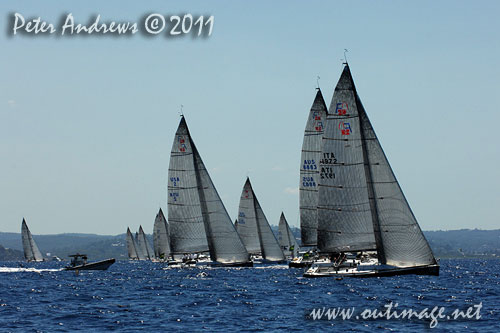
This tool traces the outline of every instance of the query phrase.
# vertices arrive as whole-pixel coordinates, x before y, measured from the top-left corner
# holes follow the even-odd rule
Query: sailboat
[[[322,140],[325,128],[328,113],[326,104],[321,91],[318,86],[314,100],[309,112],[304,133],[301,155],[299,190],[300,216],[301,244],[307,250],[300,255],[293,258],[289,263],[289,268],[302,268],[310,266],[319,259],[316,249],[317,243],[317,220],[318,214],[317,210],[319,193],[318,188],[320,180],[320,175],[319,170],[323,142]],[[328,258],[320,258],[324,262],[328,262]]]
[[[160,208],[156,216],[153,229],[153,241],[154,255],[155,259],[160,260],[165,260],[169,258],[170,252],[170,244],[168,230],[168,225],[163,213],[162,209]]]
[[[142,225],[140,225],[138,232],[136,235],[137,252],[140,260],[151,260],[152,256],[152,251],[148,242],[145,234],[143,230]]]
[[[208,250],[211,260],[215,263],[222,266],[253,266],[252,261],[225,208],[189,132],[184,116],[182,116],[180,123],[176,132],[171,152],[168,176],[168,214],[170,226],[171,245],[172,253],[177,254],[200,253]]]
[[[278,238],[280,246],[286,256],[288,256],[295,259],[298,255],[299,245],[292,232],[285,217],[283,211],[280,217],[278,230],[279,230],[278,234]]]
[[[273,233],[271,228],[256,196],[251,185],[248,177],[243,188],[240,200],[238,219],[238,232],[249,253],[254,255],[261,254],[264,261],[273,262],[285,261],[285,257],[281,248]]]
[[[439,266],[426,239],[423,234],[394,174],[357,93],[348,64],[346,63],[335,90],[328,115],[323,140],[322,154],[320,162],[320,180],[319,187],[317,244],[319,252],[331,254],[335,258],[334,264],[327,267],[313,265],[303,276],[308,277],[335,276],[369,277],[411,274],[439,275]],[[377,263],[364,264],[361,255],[367,251],[377,251]],[[345,257],[347,252],[357,254],[357,257],[346,261]]]
[[[129,259],[136,260],[140,259],[139,258],[137,250],[137,247],[135,243],[134,238],[129,228],[127,228],[126,239],[128,254]]]
[[[320,179],[319,170],[323,140],[322,139],[326,123],[327,113],[327,107],[320,89],[317,87],[317,92],[309,113],[305,129],[301,154],[300,178],[299,189],[300,215],[301,239],[302,246],[307,247],[316,247],[317,243],[317,217],[318,195],[318,186]]]
[[[37,245],[36,244],[24,218],[23,218],[21,231],[23,248],[24,252],[25,259],[29,262],[31,261],[40,262],[44,260],[42,255]]]

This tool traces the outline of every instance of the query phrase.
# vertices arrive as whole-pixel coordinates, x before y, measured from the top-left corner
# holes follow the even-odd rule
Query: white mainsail
[[[327,119],[323,142],[322,154],[320,162],[320,175],[318,213],[318,249],[322,252],[335,252],[372,250],[376,248],[364,166],[363,149],[361,142],[358,107],[356,103],[349,72],[345,69],[335,89]]]
[[[309,113],[305,129],[301,154],[301,160],[299,190],[300,212],[301,240],[303,246],[317,246],[317,230],[318,226],[317,217],[319,173],[322,148],[322,139],[326,123],[327,113],[327,108],[320,89],[318,88],[315,98]]]
[[[193,150],[187,126],[183,117],[179,126],[176,132],[174,141],[172,146],[168,174],[168,213],[171,248],[173,254],[182,254],[191,253],[208,252],[208,246],[204,223],[202,214],[193,154]]]
[[[158,213],[155,219],[153,231],[153,242],[154,252],[155,258],[160,259],[167,259],[170,254],[170,244],[168,230],[168,224],[165,218],[161,208],[160,208]]]
[[[139,229],[136,235],[136,242],[138,254],[140,260],[150,260],[152,256],[151,253],[150,247],[145,234],[141,225],[140,225]]]
[[[37,245],[36,244],[24,218],[23,218],[21,231],[23,248],[24,252],[25,259],[28,261],[43,261],[43,257]]]
[[[250,249],[255,250],[255,238],[256,240],[263,258],[268,261],[281,261],[285,259],[285,257],[261,207],[259,202],[251,185],[249,178],[247,178],[243,188],[240,203],[238,226],[239,231],[243,229],[242,231],[246,238],[253,247]],[[245,224],[245,229],[242,228]]]
[[[126,238],[128,255],[129,259],[135,259],[133,260],[139,259],[139,257],[137,251],[135,242],[131,232],[129,228],[127,228]]]
[[[238,225],[237,230],[247,250],[251,254],[261,254],[261,247],[257,224],[257,220],[255,208],[254,197],[248,178],[244,186],[240,199],[238,218]]]
[[[299,245],[292,232],[285,217],[283,211],[280,216],[279,225],[278,240],[281,247],[285,255],[297,257],[299,248]]]
[[[228,214],[219,196],[190,134],[184,117],[182,117],[176,133],[172,150],[169,171],[168,201],[170,225],[171,229],[172,247],[174,247],[174,240],[180,244],[186,249],[204,250],[207,243],[211,260],[226,264],[250,263],[249,255]]]

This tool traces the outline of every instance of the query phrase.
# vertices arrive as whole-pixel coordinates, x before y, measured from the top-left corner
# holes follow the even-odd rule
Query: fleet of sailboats
[[[269,262],[278,262],[292,257],[291,267],[313,266],[304,273],[305,277],[338,276],[364,277],[409,274],[439,274],[439,266],[403,194],[357,93],[349,67],[346,63],[328,109],[319,87],[307,118],[301,154],[299,197],[301,239],[302,247],[310,250],[301,257],[297,256],[300,247],[282,212],[279,223],[278,240],[274,235],[248,177],[242,191],[237,219],[233,225],[204,165],[187,127],[186,120],[182,117],[172,146],[169,170],[168,199],[169,227],[160,208],[154,227],[155,257],[171,254],[197,254],[208,252],[212,261],[230,265],[251,265],[250,256]],[[129,255],[135,257],[133,239],[128,229]],[[150,255],[143,250],[136,250],[137,257]],[[138,240],[145,239],[141,226]],[[140,249],[145,246],[139,244],[134,247]],[[159,250],[160,242],[165,250]]]
[[[213,264],[224,266],[253,266],[253,261],[278,262],[293,258],[290,267],[312,266],[304,273],[305,277],[363,277],[411,274],[439,275],[439,267],[396,178],[356,90],[349,66],[346,62],[328,109],[319,87],[309,112],[304,133],[301,155],[299,198],[301,246],[308,251],[300,258],[299,253],[300,246],[282,212],[280,218],[277,239],[274,234],[248,177],[241,193],[237,220],[233,224],[204,164],[182,115],[171,150],[168,172],[168,223],[160,207],[154,222],[152,248],[141,225],[134,236],[128,227],[126,237],[128,255],[131,260],[147,260],[176,262],[174,258],[198,258],[208,254]],[[24,219],[21,230],[25,258],[29,261],[42,261],[43,257]]]

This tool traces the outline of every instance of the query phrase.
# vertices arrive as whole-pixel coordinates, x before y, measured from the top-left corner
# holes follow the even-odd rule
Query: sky
[[[182,108],[194,141],[232,220],[236,219],[240,195],[247,175],[270,223],[277,225],[282,210],[292,226],[299,226],[298,192],[300,157],[303,133],[318,81],[328,106],[343,67],[344,48],[359,94],[392,167],[422,230],[446,230],[466,228],[499,229],[500,184],[498,132],[500,99],[500,2],[494,1],[225,1],[94,1],[78,2],[56,1],[1,1],[0,9],[0,232],[20,232],[23,216],[34,234],[78,233],[119,234],[142,226],[150,234],[158,208],[166,209],[168,159]],[[126,36],[106,35],[12,34],[13,14],[18,12],[27,20],[39,17],[57,28],[69,12],[77,23],[87,24],[98,13],[103,21],[138,22],[140,30],[143,17],[155,12],[168,17],[172,15],[215,16],[212,34],[207,37],[152,35],[141,33]]]

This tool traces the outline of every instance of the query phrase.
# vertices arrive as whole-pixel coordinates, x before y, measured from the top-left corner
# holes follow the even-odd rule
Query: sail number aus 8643
[[[313,159],[309,159],[311,160],[304,160],[303,167],[304,170],[317,170],[317,166],[315,160]]]

